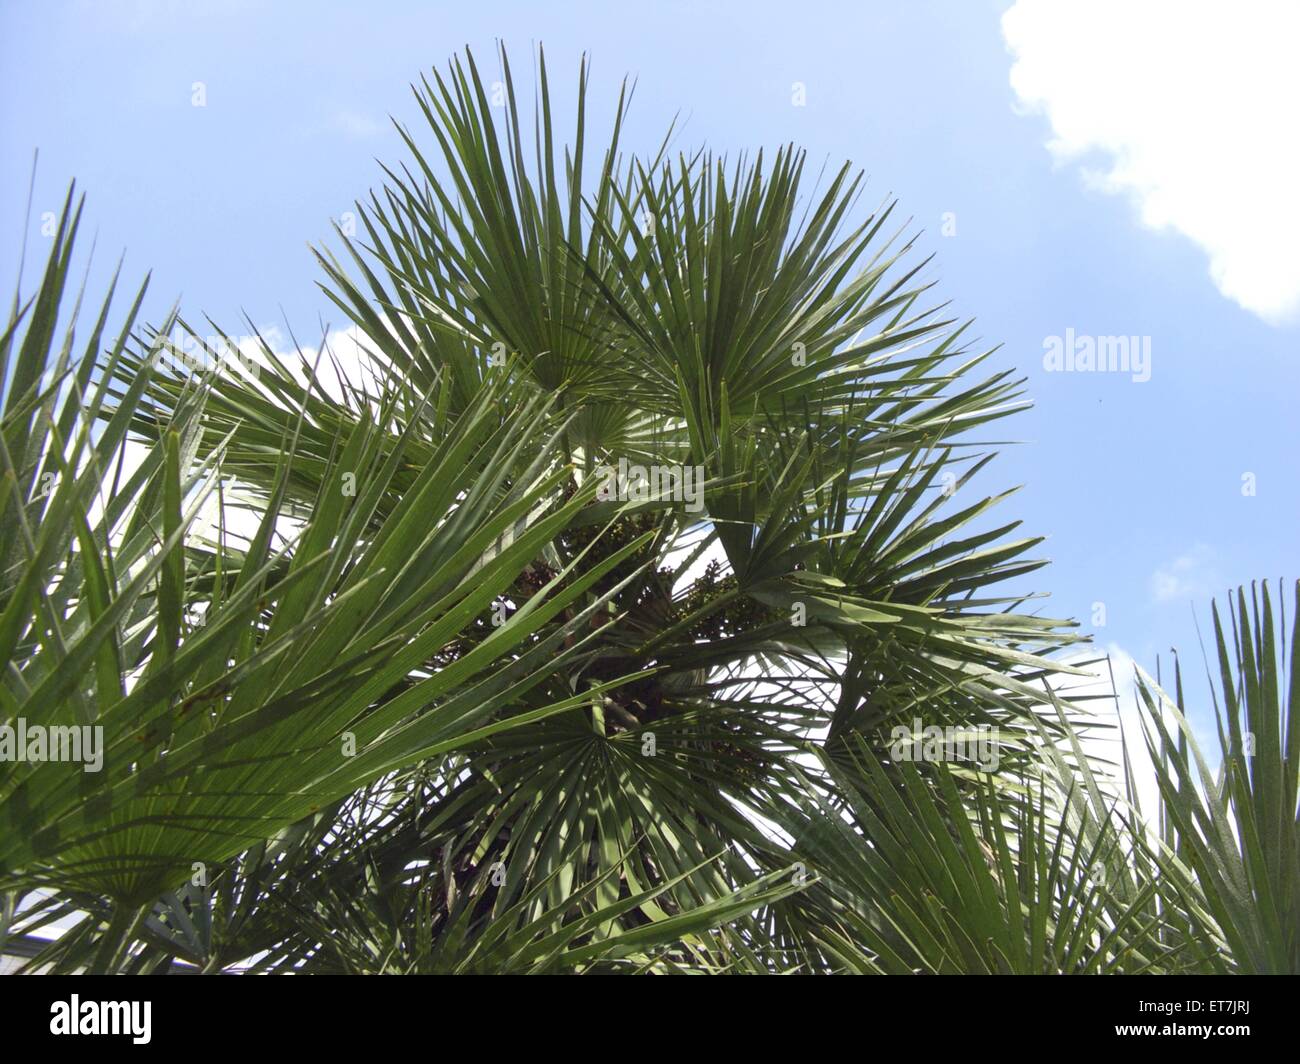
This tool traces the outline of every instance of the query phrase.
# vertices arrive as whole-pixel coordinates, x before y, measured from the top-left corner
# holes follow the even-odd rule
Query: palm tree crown
[[[1060,971],[1295,970],[1297,738],[1282,691],[1268,588],[1220,631],[1226,776],[1198,774],[1179,706],[1145,683],[1151,749],[1165,786],[1159,828],[1149,829],[1084,746],[1091,715],[1061,687],[1089,663],[1056,653],[1079,639],[1069,623],[1040,617],[1020,579],[1045,564],[976,478],[994,457],[978,431],[1023,407],[1022,386],[935,303],[887,202],[862,217],[861,179],[846,166],[809,193],[800,150],[730,160],[704,151],[622,155],[625,85],[608,136],[590,151],[583,64],[573,136],[561,147],[541,52],[533,116],[524,113],[503,51],[499,108],[469,53],[414,89],[427,130],[400,129],[409,156],[357,210],[362,233],[338,232],[343,257],[319,250],[326,294],[350,319],[346,342],[284,354],[263,341],[238,365],[225,333],[205,372],[177,372],[173,321],[106,330],[111,291],[79,361],[55,333],[81,207],[70,199],[38,296],[16,308],[0,347],[5,378],[0,639],[9,655],[0,718],[35,726],[103,728],[103,772],[46,760],[0,765],[1,935],[75,913],[82,921],[31,963],[65,969],[154,970],[180,960],[208,971]],[[900,756],[931,731],[981,737],[984,760]],[[1232,754],[1244,718],[1263,741],[1261,761]]]

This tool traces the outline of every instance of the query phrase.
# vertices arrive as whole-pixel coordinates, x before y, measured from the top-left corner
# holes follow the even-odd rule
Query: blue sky
[[[328,238],[329,223],[382,178],[376,160],[403,158],[386,116],[416,121],[408,83],[468,43],[484,66],[495,69],[494,40],[503,37],[523,72],[533,43],[544,42],[553,79],[569,83],[582,51],[593,56],[593,96],[607,114],[624,72],[639,80],[625,148],[652,149],[675,114],[685,123],[677,144],[732,152],[794,141],[808,149],[812,169],[850,159],[870,175],[864,206],[893,193],[919,230],[939,291],[998,351],[993,363],[1021,367],[1036,407],[991,435],[1016,441],[983,479],[986,489],[1026,484],[1002,509],[1047,540],[1052,566],[1032,582],[1054,594],[1047,612],[1090,622],[1096,602],[1105,603],[1106,625],[1096,635],[1152,669],[1155,655],[1177,645],[1200,673],[1191,605],[1205,622],[1210,594],[1254,577],[1294,576],[1300,533],[1300,326],[1294,201],[1279,190],[1300,187],[1292,145],[1296,80],[1259,51],[1289,39],[1264,0],[1227,6],[1206,21],[1125,22],[1128,5],[1088,4],[1084,21],[1070,23],[1070,0],[1048,15],[1037,2],[699,3],[432,4],[77,2],[6,0],[0,8],[0,288],[13,290],[33,148],[41,149],[29,236],[29,271],[41,248],[40,215],[57,209],[70,176],[88,193],[88,223],[99,239],[92,284],[125,248],[127,278],[155,271],[147,311],[157,318],[179,296],[192,319],[204,312],[235,333],[244,312],[260,327],[287,321],[305,342],[319,335],[319,319],[344,325],[319,291],[308,244]],[[1046,372],[1044,342],[1069,330],[1077,335],[1149,337],[1151,374]],[[204,82],[207,106],[192,107],[193,83]],[[1242,494],[1243,474],[1254,473],[1255,495]],[[794,83],[803,84],[807,105],[794,106]]]

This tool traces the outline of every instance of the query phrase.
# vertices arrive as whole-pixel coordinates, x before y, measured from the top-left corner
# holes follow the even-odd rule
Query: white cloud
[[[320,347],[298,346],[275,324],[259,328],[257,335],[233,335],[228,338],[238,353],[228,352],[224,338],[214,336],[203,338],[212,358],[220,357],[221,372],[247,377],[270,365],[267,348],[290,376],[301,385],[308,379],[308,367],[317,367],[316,385],[335,402],[342,402],[345,389],[377,394],[378,355],[368,337],[355,325],[327,332]],[[258,504],[238,482],[228,479],[223,482],[224,498],[212,490],[197,512],[187,534],[198,539],[218,540],[224,518],[225,535],[236,540],[251,540],[259,528],[262,515]],[[148,444],[129,438],[122,443],[121,472],[117,472],[118,456],[115,452],[105,481],[87,516],[93,526],[99,522],[107,508],[108,492],[115,479],[124,485],[139,468],[150,451]],[[303,527],[303,520],[282,514],[277,520],[276,531],[286,541],[292,540]],[[115,545],[119,546],[131,512],[130,508],[117,520]],[[274,405],[285,405],[277,395],[266,397]],[[188,352],[197,361],[202,351],[196,348]],[[143,558],[136,563],[137,571],[148,563]],[[173,364],[173,370],[183,371],[184,367]],[[186,509],[194,502],[187,498]]]
[[[345,107],[334,114],[332,122],[333,128],[354,139],[367,139],[376,135],[383,131],[384,127],[382,123],[363,113]]]
[[[1111,642],[1093,652],[1084,652],[1066,659],[1067,663],[1091,672],[1094,679],[1064,678],[1053,686],[1060,695],[1086,699],[1074,709],[1088,709],[1093,725],[1079,741],[1088,757],[1109,763],[1100,773],[1101,787],[1111,796],[1126,800],[1130,791],[1149,830],[1156,826],[1160,803],[1160,787],[1145,735],[1154,734],[1151,715],[1138,694],[1138,666],[1122,646]],[[1195,682],[1184,687],[1192,738],[1212,773],[1217,772],[1222,756],[1208,703],[1209,689],[1197,694]],[[1162,698],[1153,675],[1149,671],[1146,677],[1167,732],[1178,736],[1179,722],[1168,694]],[[1087,663],[1099,653],[1104,653],[1108,661]]]
[[[299,384],[305,384],[314,369],[317,386],[335,402],[343,402],[346,388],[376,394],[380,389],[378,378],[382,372],[383,356],[370,338],[356,325],[329,330],[319,346],[295,342],[275,324],[257,330],[259,334],[233,337],[240,359],[258,367],[268,367],[271,363],[264,348],[269,348],[282,369]],[[233,358],[227,362],[230,372],[239,372],[239,360]],[[269,397],[271,402],[282,405],[277,397]],[[379,317],[388,325],[386,314]]]
[[[1084,753],[1092,760],[1094,769],[1100,768],[1099,781],[1109,796],[1127,801],[1130,791],[1147,826],[1153,825],[1160,806],[1160,794],[1156,770],[1144,735],[1153,725],[1137,689],[1138,664],[1121,646],[1112,643],[1070,656],[1064,661],[1091,674],[1089,678],[1061,677],[1052,686],[1063,698],[1083,699],[1074,706],[1076,713],[1089,716],[1090,724],[1079,740]],[[1189,684],[1189,722],[1195,743],[1213,771],[1221,760],[1217,738],[1212,730],[1196,722],[1196,718],[1210,714],[1203,698],[1193,693]],[[1170,705],[1157,699],[1162,721],[1172,736],[1180,729]],[[1108,660],[1094,661],[1100,653]]]
[[[1211,598],[1218,589],[1220,581],[1214,565],[1215,552],[1204,543],[1197,543],[1184,553],[1170,562],[1156,569],[1150,580],[1150,590],[1155,602],[1184,601]]]
[[[1060,162],[1079,162],[1091,185],[1134,199],[1144,224],[1185,234],[1208,254],[1210,275],[1221,293],[1272,324],[1300,319],[1300,213],[1295,200],[1300,184],[1300,138],[1295,137],[1296,105],[1300,98],[1300,5],[1291,0],[1234,0],[1230,3],[1184,0],[1018,0],[1002,16],[1002,33],[1012,54],[1011,85],[1024,109],[1047,116],[1053,135],[1047,146]],[[1087,169],[1089,160],[1100,157],[1102,169]]]
[[[1110,767],[1102,774],[1109,782],[1107,789],[1114,798],[1126,798],[1125,777],[1125,755],[1127,751],[1130,784],[1142,815],[1149,818],[1158,809],[1159,793],[1154,767],[1143,737],[1142,710],[1136,691],[1134,660],[1115,643],[1103,648],[1080,653],[1067,659],[1068,664],[1086,669],[1094,678],[1062,677],[1054,687],[1061,696],[1085,700],[1076,705],[1076,712],[1089,714],[1092,726],[1081,736],[1081,745],[1088,758],[1098,759]],[[1104,653],[1109,660],[1096,661],[1097,653]]]

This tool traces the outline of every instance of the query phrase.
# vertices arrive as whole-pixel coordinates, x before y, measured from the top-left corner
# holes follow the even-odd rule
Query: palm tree
[[[400,130],[410,156],[357,211],[365,236],[337,233],[350,266],[321,249],[325,292],[349,318],[353,366],[334,351],[279,353],[259,338],[253,370],[230,364],[225,332],[199,374],[175,370],[176,319],[137,328],[139,297],[109,341],[109,294],[80,360],[56,331],[80,210],[71,196],[37,297],[16,307],[0,345],[4,406],[0,640],[9,654],[0,719],[30,727],[103,727],[103,769],[36,759],[0,765],[0,942],[59,918],[77,921],[28,967],[154,972],[180,961],[207,971],[1147,971],[1296,969],[1296,940],[1270,937],[1296,915],[1296,741],[1279,688],[1270,605],[1238,639],[1252,733],[1276,729],[1263,769],[1224,757],[1225,782],[1196,778],[1157,687],[1145,685],[1167,827],[1151,833],[1084,748],[1087,707],[1059,693],[1073,626],[1037,615],[1016,582],[1042,565],[1015,522],[990,522],[975,480],[994,455],[972,434],[1023,407],[1021,380],[981,368],[987,357],[931,298],[887,204],[859,218],[860,179],[846,167],[806,195],[800,151],[729,160],[703,152],[622,156],[626,85],[598,156],[587,153],[586,64],[578,75],[576,128],[560,159],[543,55],[531,137],[502,51],[502,108],[496,108],[470,54],[414,89],[428,130]],[[896,735],[919,724],[992,736],[993,765],[899,758]],[[1237,690],[1227,656],[1222,691]]]

